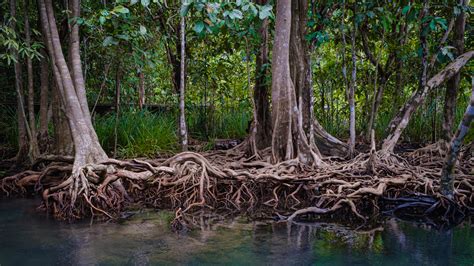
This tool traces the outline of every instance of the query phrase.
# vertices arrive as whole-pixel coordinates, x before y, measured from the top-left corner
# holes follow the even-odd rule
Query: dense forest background
[[[116,147],[118,157],[152,156],[165,151],[174,151],[179,148],[177,131],[180,49],[180,13],[187,12],[186,43],[187,68],[186,105],[188,126],[191,139],[211,141],[215,139],[243,138],[247,135],[252,115],[251,93],[256,79],[255,63],[261,38],[257,31],[263,21],[269,24],[269,34],[274,35],[274,2],[255,3],[247,1],[150,1],[82,1],[80,18],[65,12],[67,1],[55,1],[59,31],[63,39],[68,35],[68,22],[80,24],[80,48],[88,100],[97,134],[105,150],[111,154]],[[472,7],[460,1],[429,1],[429,14],[421,19],[422,3],[418,1],[312,1],[309,5],[306,40],[311,44],[311,69],[314,97],[314,112],[320,123],[328,132],[341,139],[349,138],[349,120],[348,89],[351,85],[351,72],[355,68],[355,106],[357,141],[366,141],[372,107],[377,90],[383,89],[374,125],[377,141],[386,137],[388,124],[408,98],[419,86],[421,63],[420,31],[426,36],[430,61],[429,73],[436,73],[461,53],[456,47],[454,19],[462,12],[468,13],[464,36],[464,47],[472,47],[473,31],[470,14]],[[0,67],[2,73],[0,83],[2,152],[5,160],[17,146],[18,136],[15,120],[16,98],[13,62],[30,60],[33,68],[33,100],[35,108],[35,120],[39,119],[41,76],[41,63],[45,60],[43,43],[35,1],[17,1],[17,16],[10,18],[8,0],[1,4]],[[421,145],[437,141],[443,134],[442,122],[445,110],[446,84],[428,94],[427,99],[417,111],[403,134],[403,141]],[[460,84],[456,97],[454,126],[458,123],[468,102],[473,65],[469,63],[461,73]],[[22,73],[26,97],[28,75],[26,68]],[[11,47],[19,48],[19,57],[15,58],[8,52]],[[26,40],[25,17],[29,18],[29,45]],[[264,82],[271,83],[271,74],[267,71]],[[11,31],[12,22],[16,25],[16,32]],[[272,45],[270,36],[265,41]],[[114,112],[120,106],[120,115]],[[447,30],[448,38],[442,42]]]
[[[474,94],[471,5],[468,0],[448,1],[367,1],[247,0],[225,1],[196,0],[168,1],[164,0],[98,1],[9,0],[0,2],[1,126],[2,140],[0,170],[2,195],[42,194],[42,207],[59,219],[73,219],[97,215],[116,220],[131,205],[175,210],[175,227],[183,226],[182,216],[197,207],[223,208],[228,211],[261,208],[272,216],[279,209],[290,215],[283,219],[291,220],[303,213],[327,214],[340,209],[358,220],[367,221],[388,205],[393,213],[401,209],[455,223],[472,211],[474,135],[470,129],[474,114]],[[394,202],[387,205],[379,204],[379,199]]]

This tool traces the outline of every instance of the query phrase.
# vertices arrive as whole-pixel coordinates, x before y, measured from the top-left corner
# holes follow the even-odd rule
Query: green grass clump
[[[118,119],[117,128],[117,156],[122,158],[143,157],[154,157],[163,152],[172,152],[177,150],[178,146],[178,138],[176,134],[176,119],[171,115],[159,114],[155,114],[148,111],[140,111],[128,110],[121,113]],[[114,150],[116,115],[114,112],[97,118],[96,117],[94,125],[98,136],[102,146],[106,151],[110,152]]]

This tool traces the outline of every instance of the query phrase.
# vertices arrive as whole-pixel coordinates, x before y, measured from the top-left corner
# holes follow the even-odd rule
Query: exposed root
[[[449,203],[438,193],[440,169],[435,167],[414,166],[404,157],[372,151],[368,154],[360,154],[348,161],[333,161],[326,159],[326,166],[319,168],[309,168],[303,165],[297,160],[290,160],[273,165],[266,160],[247,159],[234,149],[235,155],[224,154],[220,152],[203,154],[184,152],[164,160],[147,161],[137,160],[124,161],[111,159],[97,164],[85,165],[75,170],[67,163],[47,165],[42,172],[30,171],[2,179],[0,183],[0,191],[7,196],[36,190],[41,191],[44,199],[43,207],[60,219],[75,219],[87,216],[96,216],[111,219],[118,218],[126,208],[142,207],[169,208],[177,210],[175,224],[176,228],[183,228],[181,216],[203,208],[233,212],[252,212],[257,210],[272,214],[277,213],[285,213],[291,221],[308,214],[327,215],[345,214],[364,222],[370,217],[379,214],[387,206],[392,206],[393,212],[398,214],[410,209],[422,207],[427,214],[440,213],[444,210],[451,215],[453,209],[463,209],[472,210],[474,206],[474,177],[461,171],[455,182],[455,199]],[[418,201],[410,202],[400,202],[394,206],[380,204],[379,199],[392,199],[392,204],[397,199],[420,198],[420,194],[438,203]]]

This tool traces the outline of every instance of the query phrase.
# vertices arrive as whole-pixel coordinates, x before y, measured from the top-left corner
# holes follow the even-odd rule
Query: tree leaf
[[[142,25],[139,26],[140,32],[143,36],[144,35],[148,32],[147,31],[146,27],[145,27]]]
[[[405,6],[402,10],[402,15],[405,15],[410,11],[411,7],[412,6],[409,5]]]
[[[116,6],[113,10],[114,12],[119,13],[125,14],[129,13],[129,9],[123,6],[119,5],[120,6]]]
[[[202,32],[205,27],[205,25],[203,21],[199,21],[195,24],[194,29],[194,31],[199,34],[200,33]]]
[[[150,1],[148,0],[141,0],[141,2],[142,6],[147,7],[148,7],[148,6],[150,3]]]

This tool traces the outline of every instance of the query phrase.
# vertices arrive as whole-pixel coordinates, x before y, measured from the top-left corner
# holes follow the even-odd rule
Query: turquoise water
[[[196,221],[200,224],[197,228],[187,233],[176,234],[170,231],[169,226],[170,215],[165,212],[146,212],[135,215],[132,219],[120,223],[98,224],[83,223],[70,224],[53,221],[35,211],[36,201],[22,199],[16,200],[0,201],[0,265],[166,265],[175,264],[276,265],[474,265],[474,228],[468,222],[451,230],[440,232],[423,226],[395,220],[388,220],[378,228],[370,232],[356,232],[343,227],[327,224],[306,224],[289,226],[285,223],[257,222],[246,221],[243,217],[216,223],[198,217]]]

